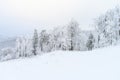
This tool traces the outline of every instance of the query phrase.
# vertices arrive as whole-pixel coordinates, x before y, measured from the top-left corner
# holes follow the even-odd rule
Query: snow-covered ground
[[[50,53],[35,57],[31,58],[21,59],[14,60],[3,62],[0,63],[0,80],[120,80],[120,46],[113,46],[115,47],[111,47],[99,49],[91,51],[83,52],[70,52],[58,51]]]

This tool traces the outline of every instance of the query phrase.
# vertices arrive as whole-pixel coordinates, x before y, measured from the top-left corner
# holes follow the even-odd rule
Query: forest
[[[109,10],[104,14],[100,15],[99,17],[94,20],[93,27],[95,27],[95,29],[93,30],[85,31],[81,30],[79,23],[75,20],[71,20],[67,25],[61,27],[57,27],[55,28],[51,31],[45,30],[41,30],[39,33],[37,29],[35,29],[33,34],[32,37],[25,37],[27,36],[18,37],[16,40],[16,45],[14,48],[8,47],[4,48],[0,50],[0,61],[10,60],[11,59],[15,59],[23,57],[29,57],[37,55],[39,55],[50,52],[58,50],[67,51],[90,51],[99,48],[108,47],[106,46],[116,45],[120,43],[120,9],[119,7],[115,7],[114,9]]]

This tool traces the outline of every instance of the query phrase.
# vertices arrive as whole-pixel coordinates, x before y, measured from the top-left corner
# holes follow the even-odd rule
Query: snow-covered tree
[[[4,61],[12,59],[15,59],[16,57],[14,50],[15,49],[8,47],[10,48],[3,48],[1,51],[0,57],[0,61]]]
[[[110,45],[113,45],[117,43],[120,39],[120,33],[119,35],[120,31],[120,24],[119,26],[120,22],[120,8],[116,7],[116,8],[109,11],[105,14],[101,16],[97,19],[95,24],[96,24],[97,29],[98,33],[98,44],[99,46],[97,47],[102,47]]]
[[[36,55],[37,55],[38,42],[38,34],[36,28],[34,31],[33,40],[33,44],[32,42],[33,46],[33,54]]]
[[[50,49],[50,40],[49,42],[50,37],[49,39],[50,35],[45,31],[47,30],[42,30],[39,36],[39,42],[40,48],[42,52],[49,52],[50,51],[49,47]]]
[[[87,46],[88,50],[92,50],[94,48],[95,40],[93,35],[92,32],[89,36],[86,46]]]
[[[32,40],[28,38],[25,38],[24,41],[23,47],[24,55],[22,56],[27,57],[34,55],[36,54],[32,53],[33,48],[32,47]],[[36,53],[37,53],[37,52],[36,51]]]
[[[55,31],[55,35],[54,33],[55,38],[56,39],[54,39],[56,43],[55,42],[56,46],[56,49],[59,50],[69,50],[69,46],[67,45],[69,45],[67,41],[68,39],[67,27],[66,26],[62,26],[64,27],[59,28],[56,30]]]
[[[22,37],[18,38],[17,37],[16,44],[16,56],[17,58],[22,57],[22,51],[23,53],[22,48],[22,46],[23,42]]]
[[[16,43],[15,54],[16,52],[15,56],[16,54],[16,58],[23,57],[27,57],[33,55],[32,50],[33,50],[32,45],[32,40],[26,37],[19,37],[21,38],[17,38]]]
[[[79,33],[80,28],[79,30],[79,25],[76,21],[72,20],[71,21],[67,27],[68,34],[66,35],[68,35],[68,39],[67,39],[69,50],[75,50],[75,48],[79,46],[76,46],[79,44],[80,46],[79,42],[80,38],[79,40],[80,37],[78,37],[80,32]]]

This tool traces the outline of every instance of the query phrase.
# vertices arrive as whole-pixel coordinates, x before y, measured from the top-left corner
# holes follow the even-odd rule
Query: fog
[[[98,17],[100,15],[104,13],[108,10],[113,8],[118,5],[120,5],[120,1],[118,0],[0,0],[0,35],[7,36],[15,36],[27,34],[31,34],[32,33],[34,28],[38,29],[38,30],[46,28],[48,29],[59,26],[59,27],[65,25],[73,18],[79,23],[81,28],[84,29],[89,29],[93,27],[88,27],[94,23],[94,19]]]

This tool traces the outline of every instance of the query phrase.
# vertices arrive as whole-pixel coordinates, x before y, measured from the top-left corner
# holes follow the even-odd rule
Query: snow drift
[[[39,56],[39,55],[33,58],[12,60],[10,61],[0,63],[0,75],[1,75],[0,79],[3,80],[120,80],[120,46],[117,46],[113,47],[109,47],[101,49],[91,51],[83,52],[74,52],[62,51],[58,51],[47,54],[46,54]]]

